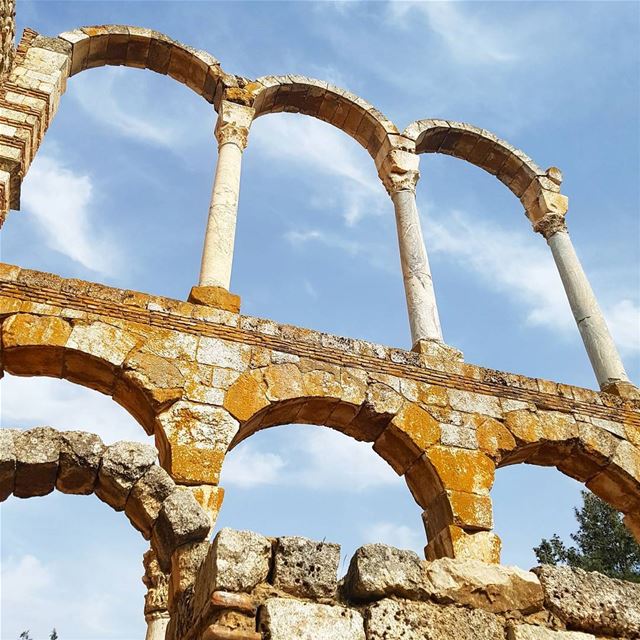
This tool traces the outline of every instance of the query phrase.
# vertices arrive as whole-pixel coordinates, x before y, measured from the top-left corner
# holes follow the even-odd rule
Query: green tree
[[[567,546],[556,533],[549,539],[544,539],[533,549],[539,563],[552,565],[563,564],[591,571],[598,571],[611,577],[640,582],[640,546],[634,539],[623,523],[621,514],[612,507],[588,491],[582,491],[583,504],[581,508],[574,508],[575,515],[579,525],[576,533],[570,534],[575,546]]]
[[[50,635],[50,636],[49,640],[59,640],[59,637],[55,627],[54,627]]]
[[[20,640],[33,640],[30,634],[29,630],[26,630],[21,633],[19,637]]]

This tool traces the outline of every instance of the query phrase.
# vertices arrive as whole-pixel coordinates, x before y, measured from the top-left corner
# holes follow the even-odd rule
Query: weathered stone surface
[[[640,585],[610,578],[597,572],[588,572],[575,568],[544,565],[533,570],[538,575],[544,591],[546,607],[562,619],[569,628],[590,632],[600,635],[614,635],[631,638],[640,638]]]
[[[414,599],[428,598],[433,590],[425,572],[425,564],[413,551],[397,549],[383,544],[368,544],[358,549],[351,560],[344,584],[344,592],[347,598],[357,601],[368,601],[393,596]]]
[[[157,457],[157,452],[154,447],[140,443],[121,441],[108,447],[104,453],[103,460],[98,476],[98,481],[95,492],[98,497],[118,511],[124,510],[128,496],[133,486],[155,462]]]
[[[141,580],[147,588],[147,593],[145,596],[145,601],[144,614],[160,611],[165,611],[168,606],[168,575],[162,571],[158,563],[154,550],[149,550],[143,555],[144,574]]]
[[[266,581],[270,570],[271,558],[271,541],[264,536],[248,531],[239,531],[223,527],[216,536],[197,577],[195,605],[196,611],[200,611],[213,591],[246,592],[250,591],[258,584]]]
[[[18,431],[13,429],[8,429],[2,428],[0,431],[0,501],[4,501],[8,496],[12,494],[14,488],[16,461],[14,446],[14,438]]]
[[[259,629],[271,640],[365,640],[365,635],[362,615],[357,611],[338,606],[334,606],[277,598],[270,598],[260,610]]]
[[[17,433],[14,439],[14,447],[16,458],[16,469],[14,495],[23,498],[46,495],[54,490],[60,454],[60,440],[59,433],[53,429],[46,427],[40,427]]]
[[[317,542],[301,537],[290,536],[278,538],[274,555],[273,585],[293,595],[312,598],[334,597],[337,586],[337,572],[340,559],[340,545],[335,543]]]
[[[134,526],[149,540],[152,529],[165,499],[175,490],[176,486],[167,472],[161,467],[153,464],[142,477],[133,485],[125,506],[125,513]]]
[[[203,541],[183,545],[177,548],[173,553],[171,559],[170,588],[170,597],[174,598],[180,595],[195,582],[196,576],[200,567],[205,559],[210,546],[208,541]]]
[[[595,636],[581,632],[567,631],[555,631],[542,627],[527,624],[509,627],[507,636],[508,640],[595,640]]]
[[[485,563],[473,560],[456,560],[444,558],[427,564],[426,572],[433,587],[433,597],[440,602],[452,602],[497,613],[512,611],[520,611],[526,614],[542,610],[543,594],[539,580],[534,574],[517,568]]]
[[[100,438],[96,435],[88,433],[73,431],[61,433],[61,443],[59,469],[55,487],[63,493],[88,495],[94,491],[105,446]]]
[[[439,605],[428,602],[413,602],[402,600],[384,599],[370,606],[365,612],[365,626],[368,640],[504,640],[504,629],[500,619],[486,611]]]
[[[210,522],[206,513],[200,506],[191,492],[186,488],[176,488],[164,501],[158,517],[152,530],[152,543],[157,555],[160,566],[165,571],[169,569],[172,552],[178,547],[189,542],[197,542],[205,540],[210,530]]]

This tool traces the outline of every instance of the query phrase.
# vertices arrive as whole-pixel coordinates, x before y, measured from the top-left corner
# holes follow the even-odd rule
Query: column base
[[[199,304],[213,307],[233,313],[239,313],[241,300],[239,296],[230,292],[222,287],[212,286],[193,286],[189,295],[188,301],[195,304]]]
[[[463,353],[459,350],[438,340],[433,340],[421,339],[414,344],[411,351],[415,352],[427,357],[443,359],[446,361],[457,361],[462,362],[464,359]]]
[[[628,381],[617,381],[613,382],[607,383],[602,386],[601,391],[607,393],[618,396],[625,400],[640,400],[640,389]]]

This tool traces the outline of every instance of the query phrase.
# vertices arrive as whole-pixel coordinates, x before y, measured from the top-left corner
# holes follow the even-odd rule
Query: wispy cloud
[[[88,174],[77,173],[55,158],[40,154],[34,161],[23,184],[22,199],[23,207],[34,222],[38,232],[42,234],[49,247],[87,268],[103,274],[113,274],[119,262],[119,253],[116,245],[104,231],[98,227],[90,212],[94,201],[94,187],[92,179]]]
[[[229,454],[223,468],[221,484],[243,488],[265,485],[289,487],[301,487],[317,490],[336,490],[350,492],[358,492],[402,482],[384,460],[373,451],[370,444],[358,442],[329,429],[299,425],[288,434],[284,446],[279,448],[277,455],[265,450],[260,439],[255,437],[239,445],[238,449]]]
[[[368,153],[341,131],[315,118],[286,114],[264,116],[253,124],[250,143],[263,155],[294,166],[292,176],[308,176],[317,171],[319,185],[313,193],[312,202],[317,209],[337,208],[346,226],[354,226],[367,215],[377,215],[388,209],[388,200],[376,173],[373,162]],[[327,177],[336,182],[331,183]]]
[[[388,522],[382,521],[373,524],[364,530],[362,537],[364,543],[383,543],[397,548],[413,550],[422,558],[425,542],[425,538],[424,533],[419,531],[418,527],[412,528],[405,525],[399,525]]]
[[[149,443],[150,439],[139,424],[121,407],[109,397],[92,390],[58,379],[36,377],[28,378],[5,375],[0,384],[0,415],[2,427],[10,427],[23,428],[46,425],[61,430],[78,430],[96,433],[108,444],[121,440],[138,441]]]
[[[575,325],[561,281],[548,248],[541,242],[536,243],[530,236],[504,229],[495,223],[477,220],[457,210],[445,216],[429,216],[429,221],[425,225],[428,229],[428,249],[434,254],[440,254],[456,261],[476,276],[487,288],[505,295],[522,309],[527,323],[561,333],[575,330]],[[640,306],[624,295],[621,299],[604,299],[601,303],[613,335],[621,351],[631,354],[640,351]]]

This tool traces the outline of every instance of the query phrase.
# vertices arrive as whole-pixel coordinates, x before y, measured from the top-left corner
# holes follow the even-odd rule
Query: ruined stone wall
[[[512,567],[485,564],[480,561],[443,559],[430,562],[420,560],[414,552],[371,543],[357,550],[343,579],[337,580],[340,557],[340,545],[297,537],[267,538],[255,533],[222,529],[212,543],[201,550],[205,560],[194,574],[195,582],[181,596],[167,634],[167,640],[594,640],[598,638],[640,638],[640,585],[565,567],[542,566],[528,572]]]
[[[9,72],[13,61],[14,53],[15,21],[15,0],[0,0],[0,80]]]

